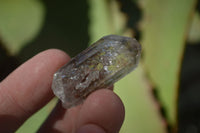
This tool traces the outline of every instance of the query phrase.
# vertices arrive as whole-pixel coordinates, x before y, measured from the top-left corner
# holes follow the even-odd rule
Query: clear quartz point
[[[133,38],[126,37],[115,35],[109,35],[102,38],[73,58],[65,65],[62,67],[55,73],[53,78],[52,89],[54,93],[62,102],[64,108],[69,108],[77,105],[83,102],[86,97],[92,92],[98,89],[104,88],[108,88],[117,81],[136,68],[138,64],[140,58],[141,52],[141,45]]]

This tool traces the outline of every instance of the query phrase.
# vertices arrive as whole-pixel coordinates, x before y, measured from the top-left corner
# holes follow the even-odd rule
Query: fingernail
[[[77,129],[79,130],[75,133],[106,133],[103,128],[100,127],[94,124],[89,124],[85,125],[81,127],[79,128],[81,129]]]

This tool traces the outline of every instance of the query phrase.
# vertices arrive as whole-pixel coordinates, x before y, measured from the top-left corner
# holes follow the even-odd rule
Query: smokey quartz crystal
[[[126,37],[115,35],[109,35],[102,38],[73,58],[65,65],[57,71],[54,75],[53,79],[52,88],[54,93],[62,102],[64,108],[69,108],[79,104],[83,102],[86,97],[92,92],[98,89],[104,88],[108,88],[117,81],[136,68],[138,64],[140,58],[141,50],[141,45],[133,38]]]

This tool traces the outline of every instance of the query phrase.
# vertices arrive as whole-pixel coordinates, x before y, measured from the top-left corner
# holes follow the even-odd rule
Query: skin
[[[20,66],[5,79],[0,83],[0,132],[8,133],[16,131],[25,121],[29,117],[49,102],[54,96],[51,89],[52,78],[54,73],[62,66],[67,63],[70,59],[68,55],[62,51],[54,49],[50,49],[40,53],[29,60]],[[65,133],[117,133],[120,129],[123,122],[125,113],[123,104],[119,97],[111,90],[106,89],[102,89],[96,91],[89,95],[83,104],[72,108],[67,110],[62,108],[60,101],[54,109],[47,119],[38,131],[38,132]]]

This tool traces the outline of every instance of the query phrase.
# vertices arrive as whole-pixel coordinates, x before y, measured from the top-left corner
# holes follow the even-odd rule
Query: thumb
[[[77,133],[103,133],[114,133],[119,132],[120,129],[124,119],[125,110],[122,102],[120,99],[113,91],[105,89],[101,89],[103,90],[98,90],[92,93],[87,99],[84,103],[79,113],[79,119],[77,122],[78,126],[77,129]]]

